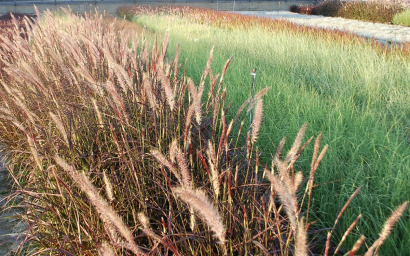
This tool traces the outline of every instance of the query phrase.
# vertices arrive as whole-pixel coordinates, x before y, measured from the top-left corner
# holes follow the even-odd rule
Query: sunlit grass
[[[185,18],[178,15],[141,15],[134,17],[134,21],[160,34],[170,30],[170,53],[174,52],[177,44],[181,44],[183,59],[187,59],[187,73],[198,82],[206,61],[207,53],[211,47],[215,45],[214,69],[218,70],[229,57],[234,56],[225,79],[227,87],[233,92],[227,97],[235,109],[250,93],[252,67],[258,67],[257,88],[273,86],[266,98],[264,123],[262,127],[259,146],[266,160],[272,153],[272,145],[277,145],[282,136],[293,137],[296,130],[303,122],[307,122],[314,131],[322,131],[324,141],[332,146],[324,162],[324,171],[318,173],[318,182],[323,183],[316,192],[314,199],[314,207],[317,218],[325,221],[318,227],[329,227],[341,206],[358,186],[363,185],[363,189],[349,211],[349,218],[344,220],[339,236],[360,212],[367,218],[359,224],[361,231],[365,230],[373,237],[377,236],[377,228],[386,218],[394,206],[407,199],[410,192],[408,185],[410,164],[409,129],[410,98],[409,93],[410,62],[406,51],[384,49],[374,43],[346,35],[335,38],[322,31],[307,32],[284,25],[285,29],[271,29],[265,20],[261,20],[261,27],[254,19],[251,27],[230,25],[229,14],[223,13],[213,16],[201,15],[202,11],[192,14],[184,12]],[[383,250],[399,255],[405,255],[406,249],[400,239],[410,240],[409,219],[405,218],[400,223],[400,234],[390,238]],[[307,162],[302,162],[299,167],[306,170]],[[222,16],[228,17],[224,24]]]

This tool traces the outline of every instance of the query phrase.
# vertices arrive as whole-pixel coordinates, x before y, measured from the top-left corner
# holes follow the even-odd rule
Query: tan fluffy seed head
[[[101,256],[114,256],[116,255],[114,251],[110,245],[106,242],[103,242],[99,248],[98,249],[98,255]]]
[[[368,250],[365,254],[364,256],[372,256],[377,249],[382,245],[391,232],[395,224],[400,218],[402,216],[408,205],[408,201],[407,201],[403,203],[403,204],[396,208],[396,209],[392,214],[386,221],[382,230],[379,237],[374,243]]]
[[[304,224],[304,220],[303,218],[299,220],[298,223],[295,236],[295,251],[294,255],[297,256],[306,256],[308,255],[307,238],[307,233]]]
[[[105,171],[103,171],[103,179],[105,184],[106,192],[108,198],[111,203],[114,199],[113,191],[112,186],[112,185],[109,180],[107,176]]]
[[[49,114],[54,122],[56,126],[56,127],[60,133],[63,137],[63,139],[67,146],[69,145],[68,137],[66,131],[62,122],[59,117],[58,117],[54,114],[51,112],[49,112]]]
[[[162,153],[157,150],[152,150],[151,153],[156,159],[159,163],[168,168],[177,179],[180,184],[182,184],[182,180],[180,175],[172,163],[170,163]]]
[[[212,141],[208,141],[208,145],[207,152],[208,160],[210,168],[211,178],[211,183],[215,194],[215,198],[218,198],[220,191],[219,179],[218,164],[217,159],[214,148],[211,142]]]
[[[288,152],[285,162],[290,163],[292,160],[297,154],[301,145],[303,138],[307,126],[306,122],[301,128],[298,133],[294,142],[294,143],[291,148]]]
[[[173,190],[176,195],[183,201],[193,208],[200,216],[211,229],[215,234],[221,244],[225,244],[226,241],[225,238],[226,231],[221,218],[214,206],[206,195],[202,190],[194,190],[187,188],[179,187],[175,187]]]
[[[255,114],[254,119],[252,125],[252,132],[251,139],[252,143],[255,143],[258,137],[259,131],[261,126],[262,120],[263,105],[263,101],[262,100],[258,100],[258,101],[255,108]]]

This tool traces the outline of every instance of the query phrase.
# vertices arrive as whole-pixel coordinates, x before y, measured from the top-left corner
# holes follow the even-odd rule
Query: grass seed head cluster
[[[149,45],[143,36],[134,34],[129,30],[116,30],[114,24],[106,24],[99,14],[79,17],[67,12],[62,20],[49,13],[39,16],[36,23],[29,19],[24,19],[25,29],[17,25],[6,34],[0,35],[1,68],[0,91],[0,140],[4,147],[9,170],[14,184],[15,192],[11,197],[24,212],[19,217],[28,224],[27,234],[17,253],[47,252],[71,255],[215,255],[272,254],[278,251],[285,255],[307,255],[309,228],[309,208],[316,170],[328,147],[320,148],[321,135],[316,139],[309,176],[305,179],[294,165],[312,138],[303,143],[306,124],[301,128],[292,147],[286,155],[281,154],[285,139],[280,143],[270,167],[261,165],[256,144],[262,119],[262,97],[269,89],[263,90],[253,98],[246,101],[238,111],[231,110],[225,99],[227,91],[222,84],[230,59],[220,74],[214,74],[211,68],[213,49],[197,87],[187,75],[177,56],[174,61],[167,59],[167,34],[161,42]],[[388,220],[380,238],[369,250],[368,255],[376,251],[406,208],[406,202]],[[249,130],[245,129],[240,117],[246,106],[255,107],[255,115]],[[226,112],[236,112],[235,119],[226,120]],[[356,249],[352,249],[349,255],[354,255]]]

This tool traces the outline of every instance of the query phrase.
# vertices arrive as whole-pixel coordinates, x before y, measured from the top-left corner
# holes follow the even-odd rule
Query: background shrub
[[[314,15],[318,15],[329,16],[331,17],[336,16],[336,15],[341,7],[342,7],[342,4],[340,0],[325,0],[317,5],[313,8],[312,13]]]
[[[409,26],[410,26],[410,9],[407,9],[403,11],[396,14],[393,18],[392,23],[396,25]]]
[[[403,9],[403,5],[398,3],[379,1],[351,1],[345,2],[338,0],[326,0],[313,7],[310,13],[304,13],[307,14],[320,15],[334,17],[339,17],[351,19],[375,22],[384,23],[390,23],[395,15]],[[301,7],[297,8],[293,7],[294,10],[300,13]]]
[[[336,16],[351,19],[383,23],[390,23],[395,15],[402,10],[402,7],[395,5],[386,5],[382,3],[378,2],[359,2],[353,1],[355,2],[347,2],[343,4],[341,8],[340,7],[334,16]]]

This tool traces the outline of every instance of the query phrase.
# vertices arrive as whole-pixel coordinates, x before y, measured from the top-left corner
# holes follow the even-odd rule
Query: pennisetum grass
[[[263,166],[259,157],[261,153],[256,145],[262,118],[262,97],[269,89],[264,89],[243,104],[232,120],[226,120],[232,111],[225,101],[227,89],[222,86],[231,58],[227,61],[220,75],[213,75],[211,68],[213,53],[212,49],[198,86],[180,70],[179,55],[172,61],[167,59],[167,34],[160,45],[155,44],[151,47],[142,37],[140,42],[130,33],[116,29],[114,24],[106,24],[99,14],[77,17],[68,11],[62,17],[47,12],[34,23],[26,21],[25,36],[21,36],[19,26],[8,29],[8,35],[0,38],[1,65],[0,90],[0,143],[4,145],[8,160],[8,168],[14,180],[16,202],[23,210],[19,217],[28,224],[27,236],[16,253],[31,252],[35,254],[46,252],[69,255],[233,255],[257,254],[308,255],[309,248],[310,202],[314,185],[313,178],[328,146],[319,153],[321,136],[316,139],[310,173],[304,194],[300,195],[304,174],[294,166],[309,142],[302,143],[306,125],[301,128],[292,147],[284,158],[280,156],[286,140],[281,141],[272,162],[270,172],[266,164],[264,175],[271,182],[266,182],[258,171]],[[406,207],[406,203],[395,211],[387,222],[380,239],[369,249],[370,253],[378,248]],[[252,129],[246,132],[241,113],[247,106],[256,108]],[[209,81],[208,101],[202,103],[202,96]],[[349,253],[354,254],[364,238]]]

